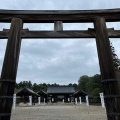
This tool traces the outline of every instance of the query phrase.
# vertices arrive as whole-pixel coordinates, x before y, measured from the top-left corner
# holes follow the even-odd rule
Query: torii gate
[[[106,22],[111,22],[120,21],[120,9],[110,9],[108,10],[80,10],[52,11],[30,10],[0,10],[0,22],[11,22],[11,25],[10,30],[6,29],[2,31],[0,31],[0,39],[8,38],[7,46],[3,65],[1,74],[0,83],[0,120],[10,120],[13,97],[14,90],[16,79],[17,70],[20,50],[21,42],[21,38],[96,38],[96,44],[98,52],[98,55],[101,73],[104,93],[105,97],[105,102],[108,120],[120,120],[120,93],[119,89],[118,82],[114,68],[109,40],[109,38],[120,38],[120,30],[108,29],[106,27]],[[30,31],[27,29],[23,29],[23,23],[54,23],[54,31]],[[94,29],[83,30],[75,31],[76,30],[64,31],[63,28],[63,24],[61,23],[93,23],[94,25]]]

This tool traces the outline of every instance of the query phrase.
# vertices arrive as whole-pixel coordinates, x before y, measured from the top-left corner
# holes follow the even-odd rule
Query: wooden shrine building
[[[0,22],[3,23],[11,23],[11,25],[10,29],[3,29],[0,33],[0,39],[8,39],[6,49],[5,55],[2,68],[0,79],[0,120],[10,120],[12,107],[14,90],[16,81],[17,72],[19,57],[21,46],[21,39],[42,38],[46,39],[47,38],[95,38],[98,55],[99,62],[101,75],[101,81],[103,85],[103,89],[105,101],[106,110],[107,118],[109,120],[120,120],[120,91],[118,82],[120,79],[116,76],[116,72],[114,68],[113,60],[111,50],[109,38],[120,38],[120,30],[114,30],[114,28],[107,28],[106,23],[107,22],[120,22],[120,9],[111,9],[107,10],[48,10],[44,11],[38,10],[0,10]],[[34,31],[27,29],[23,29],[24,22],[25,23],[54,23],[54,30],[48,31],[42,31],[38,30]],[[86,30],[81,30],[81,26],[79,30],[65,30],[63,29],[64,25],[63,23],[92,23],[94,24],[94,28],[89,28]],[[55,95],[55,100],[60,97],[60,100],[63,96],[64,95],[60,96],[61,95],[56,96],[55,93],[51,93],[48,88],[48,91],[51,95]],[[67,102],[67,99],[70,94],[64,96],[64,97]]]
[[[81,90],[80,90],[78,91],[77,91],[73,94],[74,98],[77,98],[77,101],[80,101],[79,97],[81,97],[81,99],[84,103],[86,100],[85,99],[86,95],[89,95]]]
[[[43,90],[38,91],[37,93],[41,98],[41,102],[44,102],[44,98],[46,103],[47,101],[48,103],[48,93]]]
[[[74,87],[64,86],[52,86],[47,88],[47,92],[49,96],[49,100],[51,100],[51,102],[62,102],[60,101],[67,102],[71,102],[72,99],[73,101],[73,95],[75,91]]]
[[[34,104],[36,102],[36,98],[40,97],[39,96],[39,95],[30,89],[25,87],[26,88],[23,88],[17,91],[16,94],[16,95],[19,100],[16,101],[21,102],[27,103],[28,101],[29,103],[29,96],[32,96],[32,100]]]

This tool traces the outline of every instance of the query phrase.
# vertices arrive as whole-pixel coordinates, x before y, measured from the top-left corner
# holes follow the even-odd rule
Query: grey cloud
[[[0,40],[0,47],[1,45],[0,50],[0,70],[1,72],[3,62],[4,56],[5,53],[7,40]]]
[[[28,77],[26,78],[28,79],[32,78],[33,74],[35,74],[36,78],[38,79],[44,78],[41,82],[47,81],[51,80],[50,81],[54,82],[58,81],[58,83],[62,83],[60,82],[63,78],[68,83],[73,81],[77,82],[78,78],[83,74],[86,74],[93,75],[93,73],[97,66],[97,69],[99,69],[98,67],[97,54],[95,51],[95,42],[92,42],[95,40],[83,40],[75,39],[65,40],[61,39],[63,40],[56,40],[57,41],[62,41],[61,44],[65,44],[65,42],[68,46],[54,47],[60,45],[60,42],[56,42],[59,44],[54,44],[54,46],[53,45],[48,43],[48,47],[47,48],[48,53],[44,53],[45,50],[43,46],[42,49],[39,47],[37,47],[37,51],[35,54],[36,49],[35,51],[33,48],[33,51],[34,53],[26,52],[25,51],[25,55],[23,55],[25,58],[27,55],[27,60],[23,58],[24,59],[20,59],[19,70],[22,69],[26,68],[27,69],[24,76]],[[49,54],[50,48],[54,48],[54,50],[52,56]],[[21,74],[18,70],[18,75],[22,76],[24,73]],[[30,75],[29,72],[33,72],[31,71],[36,71]],[[90,43],[86,45],[86,41]],[[21,64],[27,65],[26,66],[26,67],[22,65],[22,67]],[[70,43],[71,41],[71,45],[66,43]],[[42,44],[39,44],[39,46],[42,46]],[[51,40],[52,42],[55,41],[55,40]],[[28,46],[28,50],[30,50],[29,48]],[[99,72],[99,70],[96,71]],[[86,72],[89,71],[89,73]],[[23,50],[24,52],[24,47]],[[22,51],[21,54],[22,55]],[[28,74],[27,73],[28,70]]]
[[[0,4],[1,9],[21,9],[28,10],[26,9],[33,10],[31,9],[36,10],[53,10],[51,9],[58,10],[77,10],[94,9],[102,9],[115,8],[119,8],[119,2],[120,4],[119,0],[113,1],[115,0],[105,0],[107,1],[95,0],[97,1],[92,0],[88,1],[89,0],[84,0],[78,1],[80,0],[73,0],[75,1],[71,0],[67,1],[63,0],[36,0],[32,1],[34,0],[24,0],[24,2],[21,2],[21,0],[1,0],[1,6]]]

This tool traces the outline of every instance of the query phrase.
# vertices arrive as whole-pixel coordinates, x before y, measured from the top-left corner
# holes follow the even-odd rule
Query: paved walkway
[[[11,120],[107,120],[105,112],[105,109],[100,106],[91,106],[89,107],[85,105],[77,105],[76,107],[72,105],[51,105],[47,106],[43,106],[29,107],[16,107],[16,109],[12,111],[12,113]]]

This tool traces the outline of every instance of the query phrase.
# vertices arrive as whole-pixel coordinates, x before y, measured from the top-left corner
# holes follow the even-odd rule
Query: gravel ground
[[[105,112],[106,112],[104,107],[103,109],[101,106],[89,106],[89,107],[85,105],[75,105],[77,106],[71,105],[50,105],[44,106],[40,105],[42,106],[28,107],[15,107],[17,108],[12,110],[11,120],[107,120]]]

